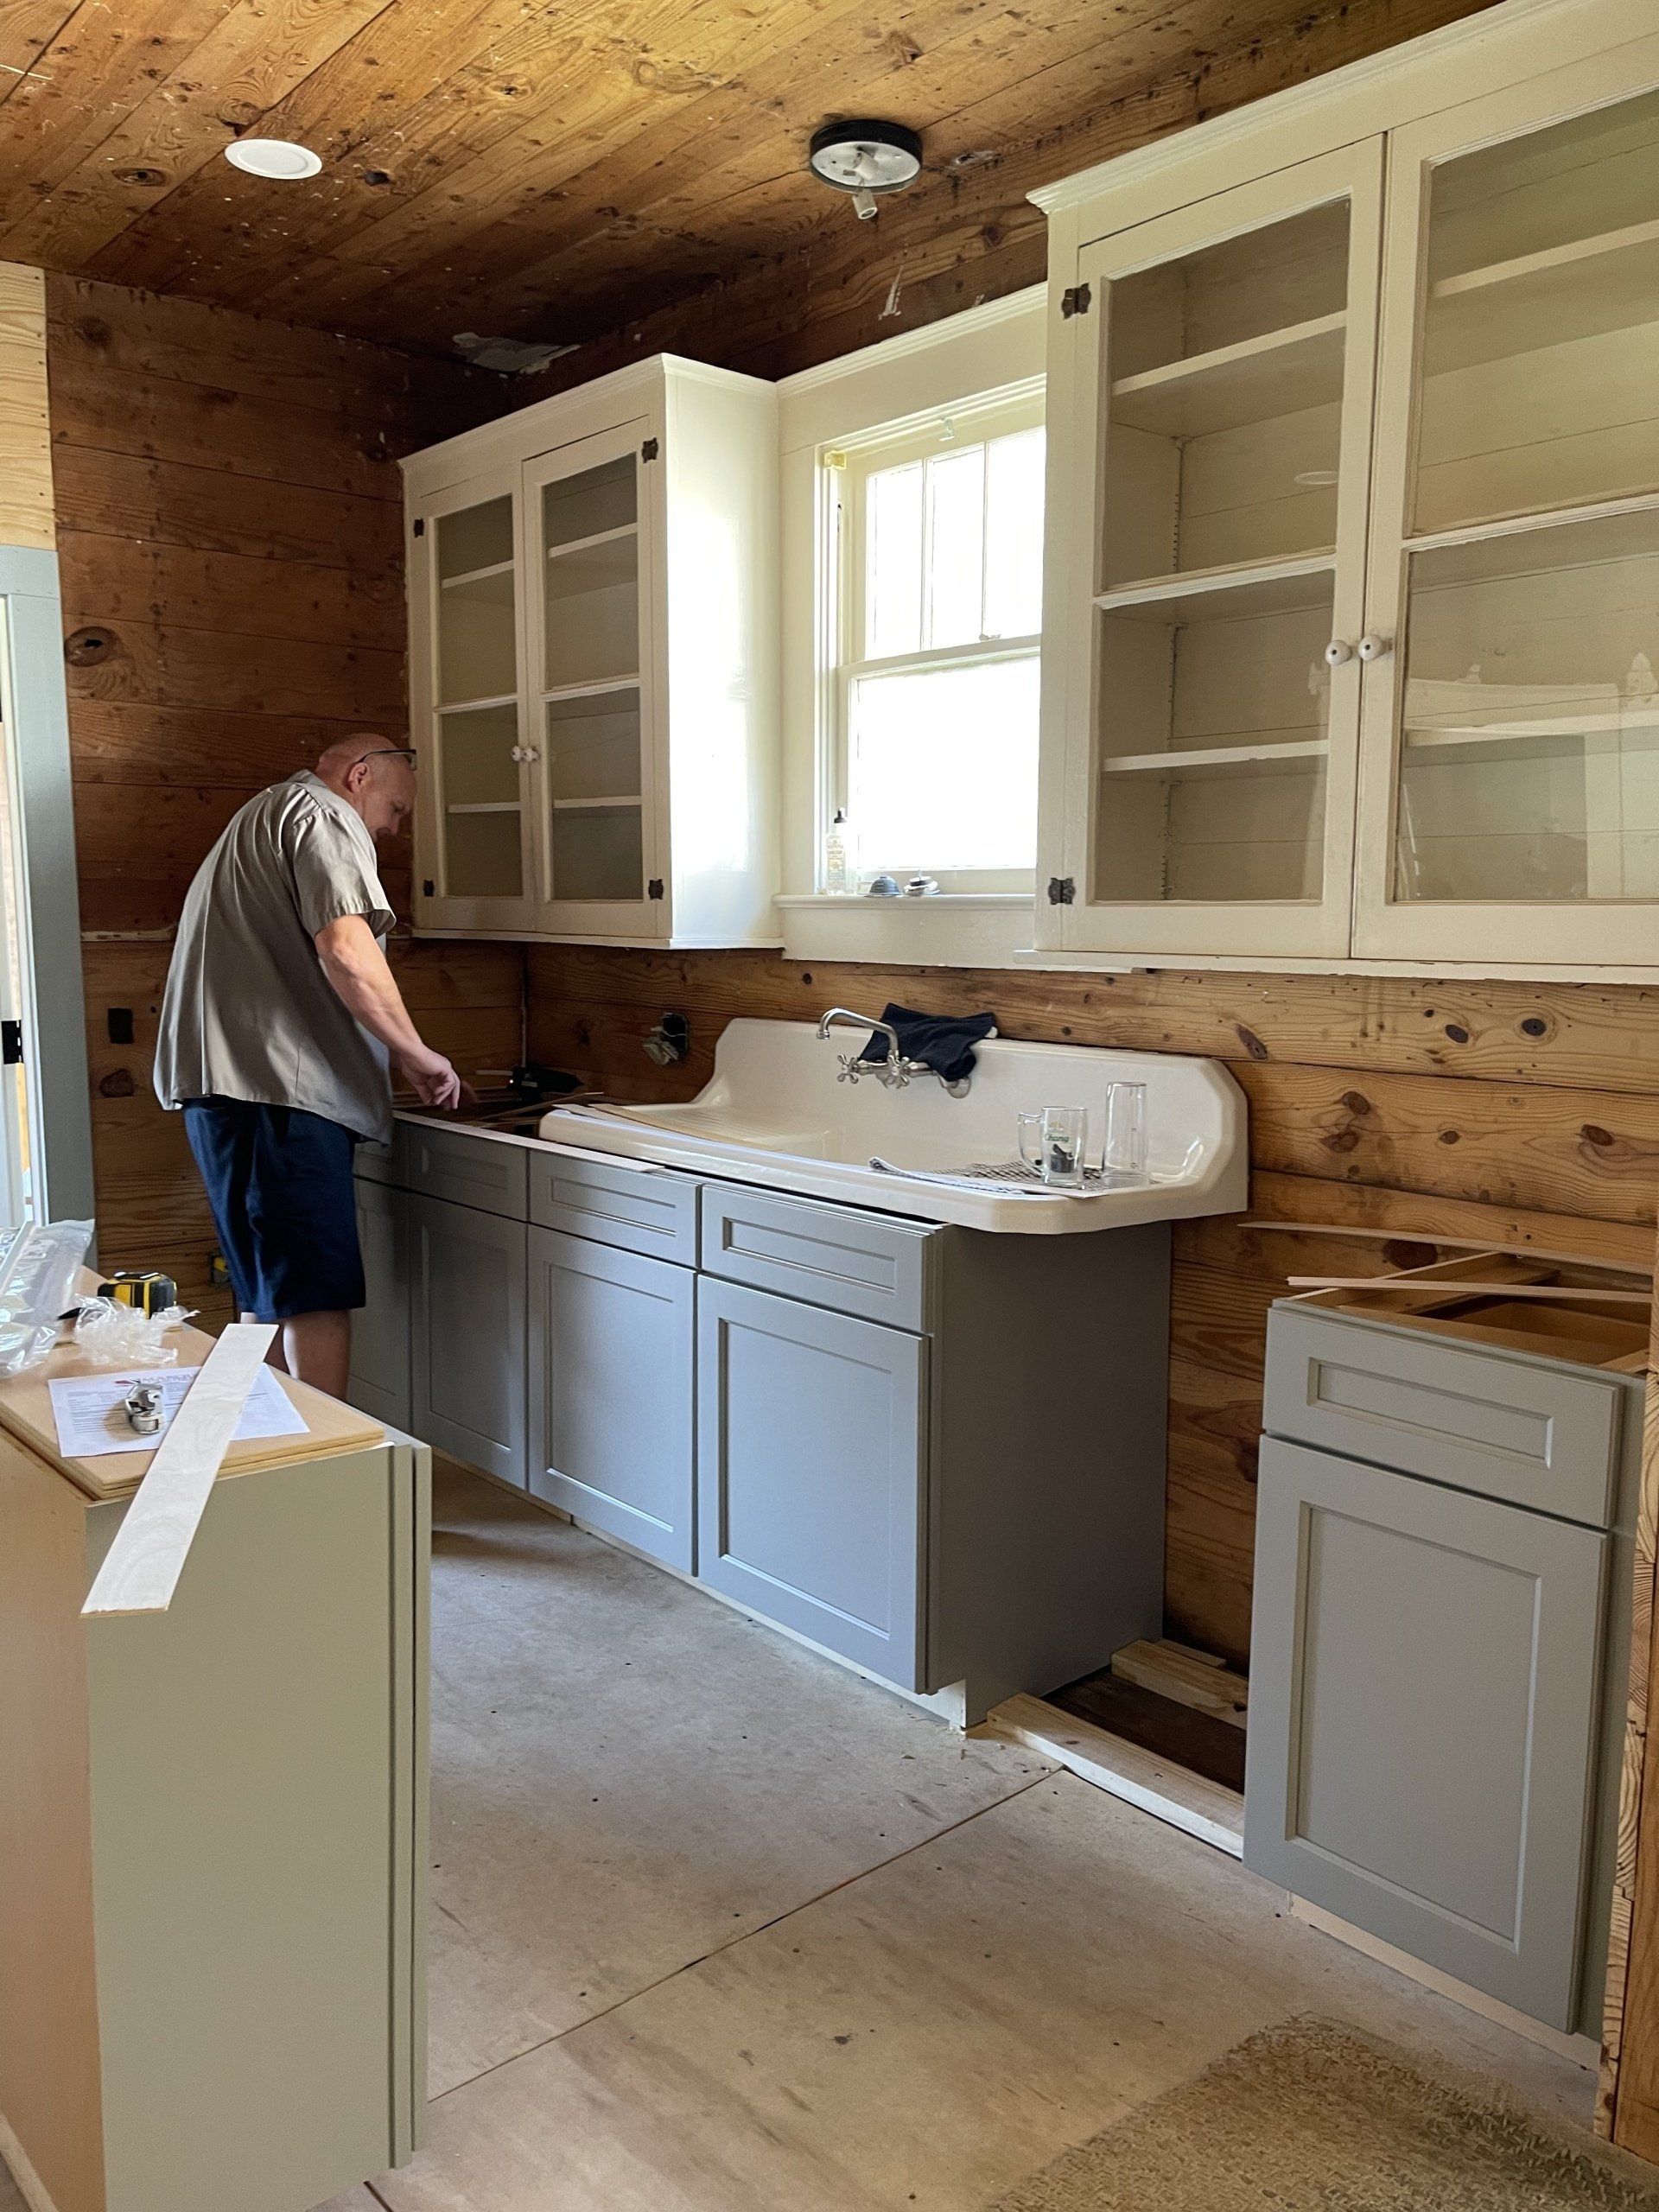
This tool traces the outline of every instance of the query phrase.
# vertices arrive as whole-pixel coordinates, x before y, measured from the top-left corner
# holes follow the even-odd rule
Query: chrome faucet
[[[864,1062],[858,1054],[839,1054],[840,1080],[855,1085],[865,1076],[872,1076],[890,1090],[906,1088],[913,1076],[938,1073],[925,1062],[905,1058],[896,1030],[883,1020],[864,1016],[842,1006],[830,1008],[818,1021],[817,1036],[826,1041],[835,1027],[854,1027],[887,1038],[887,1052],[880,1061]],[[947,1082],[939,1077],[949,1096],[958,1098],[967,1096],[970,1077]]]

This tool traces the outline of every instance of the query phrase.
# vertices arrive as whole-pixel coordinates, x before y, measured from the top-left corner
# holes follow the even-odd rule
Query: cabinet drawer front
[[[526,1154],[523,1147],[465,1130],[430,1128],[415,1124],[402,1125],[408,1186],[421,1195],[453,1201],[521,1222],[526,1217]]]
[[[854,1316],[918,1332],[928,1326],[926,1246],[935,1231],[843,1209],[710,1185],[704,1187],[701,1250],[704,1271]]]
[[[695,1274],[686,1268],[543,1229],[530,1229],[530,1490],[582,1521],[683,1571],[694,1567],[693,1452]]]
[[[539,1152],[529,1155],[529,1219],[540,1226],[692,1268],[696,1264],[697,1184],[667,1173]]]
[[[1244,1860],[1254,1871],[1439,1968],[1563,2031],[1574,2030],[1601,1662],[1603,1595],[1609,1539],[1597,1532],[1271,1439],[1262,1444],[1258,1497]]]
[[[358,1143],[353,1149],[353,1173],[359,1180],[399,1187],[406,1186],[409,1179],[405,1124],[395,1124],[391,1138],[385,1142],[367,1139]]]
[[[697,1283],[697,1571],[700,1580],[905,1688],[931,1688],[924,1675],[927,1434],[925,1395],[929,1345],[918,1337],[704,1276]]]
[[[1612,1516],[1624,1394],[1617,1382],[1482,1353],[1341,1319],[1275,1308],[1269,1319],[1263,1423],[1268,1433],[1573,1520],[1604,1525]]]

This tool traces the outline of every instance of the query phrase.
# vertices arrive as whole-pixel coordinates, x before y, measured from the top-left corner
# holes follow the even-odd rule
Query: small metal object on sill
[[[939,886],[936,879],[925,875],[916,875],[908,880],[904,887],[903,895],[908,898],[935,897],[939,896]]]
[[[883,873],[874,876],[866,888],[866,897],[889,898],[901,895],[900,887],[896,879],[890,874]]]

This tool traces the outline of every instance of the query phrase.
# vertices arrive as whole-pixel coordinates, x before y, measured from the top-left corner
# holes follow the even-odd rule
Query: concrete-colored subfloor
[[[955,1738],[929,1718],[674,1581],[477,1481],[441,1483],[435,1566],[433,2091],[429,2145],[411,2166],[334,2201],[340,2212],[966,2212],[1271,2021],[1311,2009],[1390,2036],[1430,2070],[1498,2086],[1558,2116],[1588,2123],[1592,2077],[1282,1915],[1283,1897],[1225,1857],[1020,1752]]]

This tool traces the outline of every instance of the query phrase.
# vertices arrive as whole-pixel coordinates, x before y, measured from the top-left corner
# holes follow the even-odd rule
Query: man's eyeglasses
[[[358,766],[386,760],[398,759],[408,762],[412,768],[416,763],[418,756],[416,749],[412,747],[402,748],[379,747],[359,757]]]

